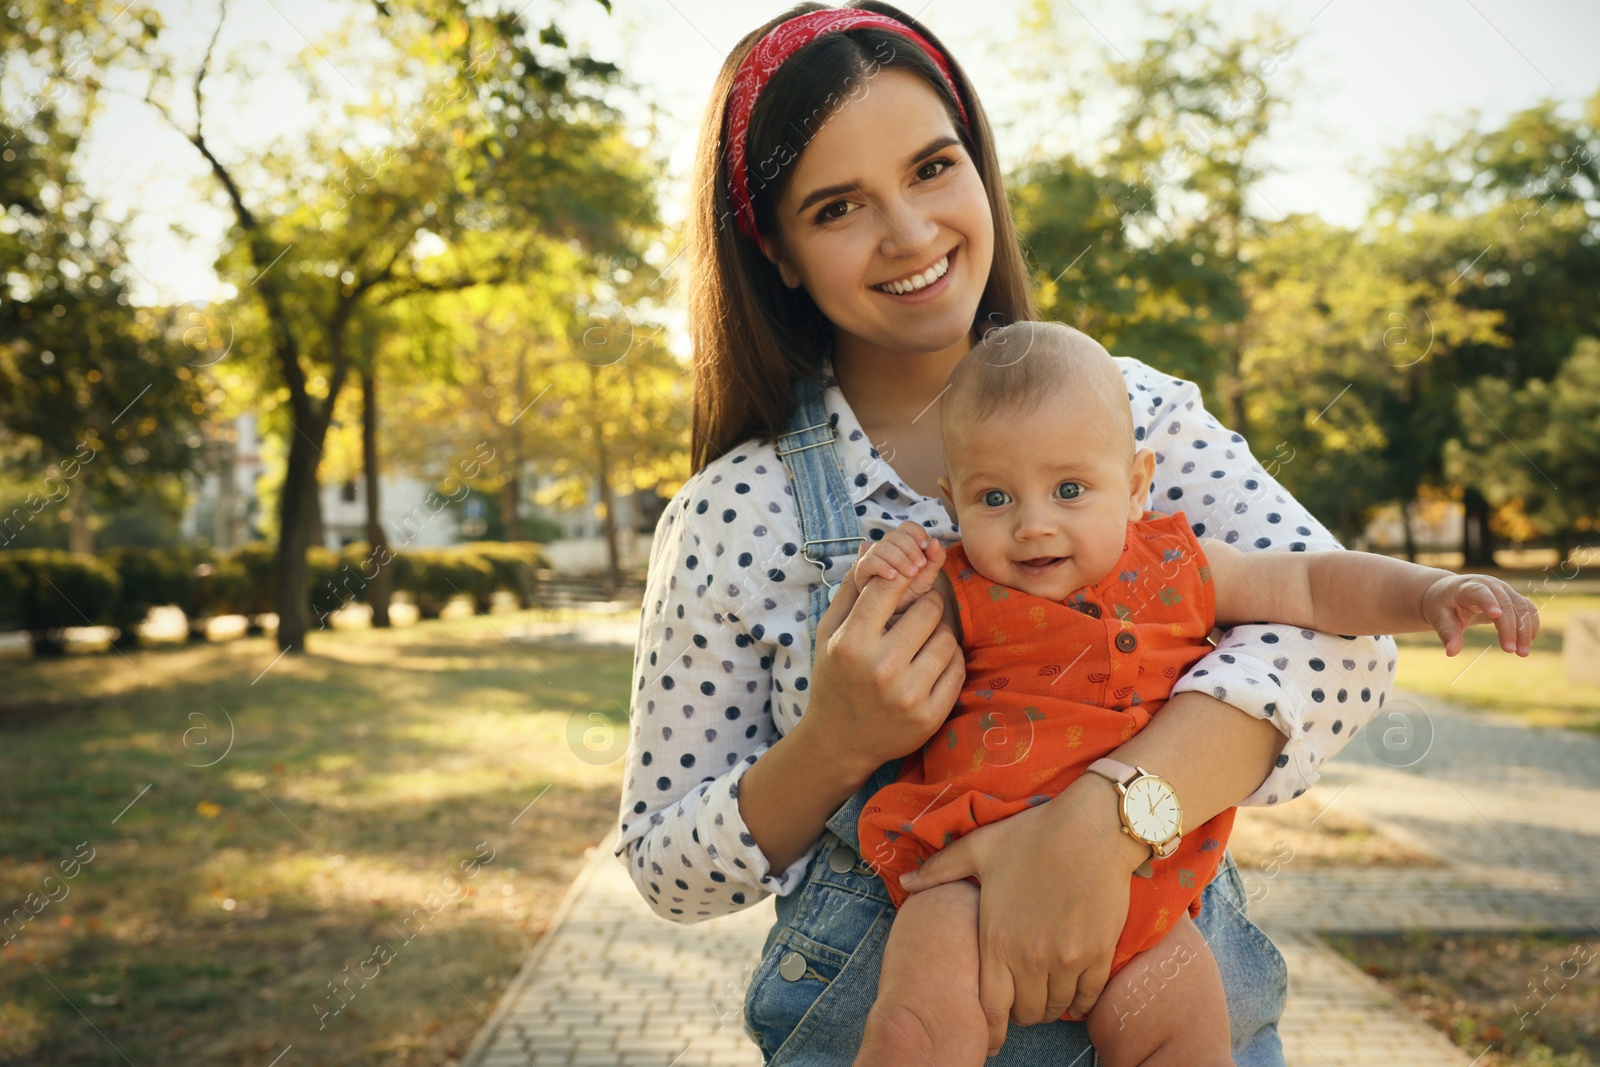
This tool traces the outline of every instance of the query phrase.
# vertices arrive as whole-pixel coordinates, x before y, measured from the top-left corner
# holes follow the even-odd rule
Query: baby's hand
[[[860,592],[871,578],[877,577],[891,581],[907,577],[913,579],[905,588],[895,609],[896,613],[902,612],[931,588],[944,558],[945,551],[942,544],[917,523],[908,520],[876,542],[862,541],[858,549],[858,557],[846,577]]]
[[[1441,578],[1428,588],[1423,599],[1423,616],[1442,638],[1448,655],[1453,657],[1462,649],[1464,629],[1482,623],[1492,623],[1496,626],[1503,650],[1526,657],[1539,627],[1538,608],[1500,579],[1484,575],[1464,574]]]

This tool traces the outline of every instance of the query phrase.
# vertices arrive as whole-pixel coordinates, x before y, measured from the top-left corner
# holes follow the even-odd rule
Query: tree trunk
[[[87,469],[80,469],[79,482],[77,489],[78,497],[72,504],[69,510],[69,549],[75,553],[92,554],[94,550],[93,533],[90,523],[91,515],[89,504],[89,494],[90,484]]]
[[[316,503],[318,450],[327,425],[312,417],[303,432],[291,432],[286,472],[280,502],[280,534],[276,559],[277,575],[276,608],[278,614],[277,643],[280,651],[304,652],[309,619],[307,589],[309,581],[307,554],[312,531],[312,513]]]
[[[505,464],[507,471],[502,491],[502,519],[506,541],[520,541],[525,538],[520,511],[522,496],[522,434],[514,421],[507,427]],[[526,359],[519,354],[517,364],[516,396],[519,403],[526,394]]]
[[[1232,422],[1231,429],[1249,441],[1249,433],[1245,395],[1244,377],[1242,368],[1243,360],[1242,342],[1236,337],[1228,346],[1228,357],[1230,369],[1228,406]]]
[[[620,583],[619,551],[615,496],[610,478],[608,447],[597,427],[598,488],[603,515],[602,520],[607,549],[607,593],[614,593]]]
[[[602,521],[607,550],[607,569],[606,580],[608,596],[614,593],[620,583],[619,550],[615,510],[615,497],[611,483],[609,451],[601,419],[595,418],[590,423],[595,439],[596,475],[598,493],[602,510]],[[591,410],[602,410],[599,401],[597,385],[598,369],[591,365],[589,369],[591,380]]]
[[[1412,526],[1412,517],[1413,505],[1410,500],[1403,500],[1401,504],[1403,537],[1405,554],[1408,561],[1415,564],[1417,556],[1417,547]]]
[[[1563,570],[1568,569],[1564,566],[1570,558],[1577,531],[1571,528],[1565,527],[1555,533],[1553,539],[1558,556],[1557,563],[1557,568]]]
[[[308,506],[308,525],[307,546],[325,547],[327,541],[320,496],[320,483],[313,475],[313,483]]]
[[[236,443],[227,439],[229,430],[225,429],[217,441],[217,461],[218,492],[215,513],[213,517],[213,547],[220,552],[230,551],[237,546],[240,540],[237,527],[236,459],[237,451]]]
[[[1465,490],[1463,501],[1463,522],[1462,545],[1465,567],[1494,567],[1495,537],[1490,527],[1491,509],[1489,503],[1477,489],[1469,487]]]
[[[513,467],[506,476],[501,489],[501,509],[504,526],[506,541],[523,541],[522,523],[518,512],[521,494],[521,481],[519,472]]]
[[[369,566],[374,572],[367,585],[366,594],[372,612],[371,625],[375,628],[390,628],[389,610],[393,589],[393,563],[380,515],[380,471],[377,436],[378,428],[375,371],[374,366],[361,374],[362,401],[363,463],[365,478],[366,533],[369,550]]]

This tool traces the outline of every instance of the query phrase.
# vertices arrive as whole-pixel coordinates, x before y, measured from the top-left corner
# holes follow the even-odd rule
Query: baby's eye
[[[983,499],[986,506],[993,507],[1000,507],[1009,499],[1003,491],[997,490],[989,490],[984,493]]]
[[[1073,481],[1064,481],[1058,485],[1058,489],[1068,489],[1062,496],[1066,499],[1073,499],[1080,495],[1082,489],[1081,484]]]

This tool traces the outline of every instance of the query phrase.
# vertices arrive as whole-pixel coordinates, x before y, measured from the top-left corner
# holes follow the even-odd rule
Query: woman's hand
[[[917,872],[902,879],[902,886],[914,892],[971,875],[980,880],[980,1001],[989,1025],[989,1056],[997,1053],[1005,1039],[1008,1019],[1027,1026],[1060,1018],[1069,1008],[1075,1017],[1085,1017],[1106,985],[1115,948],[1127,918],[1132,874],[1151,851],[1122,833],[1115,786],[1101,776],[1085,774],[1049,802],[975,829],[931,856]]]
[[[964,656],[951,628],[944,620],[944,596],[931,587],[939,567],[926,565],[914,577],[868,578],[859,588],[852,580],[842,580],[817,628],[810,703],[800,723],[830,747],[842,764],[858,771],[863,779],[884,762],[912,753],[939,729],[958,697],[965,674]],[[924,590],[896,619],[896,609],[905,594],[915,589]]]

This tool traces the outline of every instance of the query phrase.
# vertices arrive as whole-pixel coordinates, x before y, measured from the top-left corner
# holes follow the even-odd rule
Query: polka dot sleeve
[[[772,658],[767,648],[728,607],[729,575],[717,576],[736,554],[727,551],[733,532],[753,527],[747,486],[714,476],[714,465],[689,480],[663,513],[653,540],[633,672],[628,749],[616,851],[653,911],[672,922],[691,923],[737,911],[774,892],[785,895],[801,884],[815,848],[782,872],[773,873],[738,811],[738,792],[741,776],[778,738],[772,715]]]
[[[1216,650],[1194,665],[1173,687],[1173,695],[1193,689],[1222,700],[1253,716],[1270,720],[1289,739],[1272,773],[1241,805],[1271,805],[1299,796],[1319,778],[1321,765],[1336,753],[1376,714],[1394,687],[1397,648],[1391,636],[1341,636],[1282,625],[1237,625],[1221,634]],[[1241,436],[1227,429],[1205,410],[1196,384],[1166,375],[1134,359],[1120,358],[1133,406],[1136,438],[1155,451],[1157,462],[1149,507],[1160,512],[1184,511],[1196,535],[1220,539],[1244,551],[1343,551],[1339,542],[1260,465]],[[1286,444],[1267,458],[1275,471],[1295,460]]]

